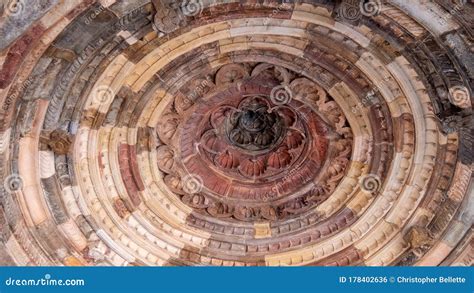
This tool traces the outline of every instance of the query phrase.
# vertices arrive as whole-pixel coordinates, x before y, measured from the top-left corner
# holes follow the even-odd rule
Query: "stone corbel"
[[[72,143],[72,135],[62,130],[57,129],[52,131],[42,131],[40,138],[40,142],[45,144],[52,149],[53,152],[59,155],[65,155],[68,153]]]
[[[433,245],[434,239],[432,235],[428,229],[424,227],[416,226],[412,226],[405,235],[404,239],[409,245],[416,257],[419,258],[425,253],[427,249]]]

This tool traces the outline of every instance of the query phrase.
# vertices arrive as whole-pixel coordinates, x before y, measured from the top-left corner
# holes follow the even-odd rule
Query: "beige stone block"
[[[395,205],[392,208],[390,212],[386,217],[386,221],[400,227],[404,225],[407,220],[412,214],[417,207],[423,196],[417,188],[413,186],[406,186]],[[416,170],[414,174],[417,174]]]
[[[434,247],[429,250],[427,254],[423,256],[423,257],[419,262],[415,263],[415,266],[438,266],[450,253],[452,251],[452,247],[448,246],[446,243],[442,242],[438,242]]]
[[[104,7],[108,7],[117,2],[115,1],[117,0],[99,0],[99,3]]]
[[[424,159],[424,151],[426,138],[425,137],[426,133],[425,110],[420,101],[419,96],[415,90],[411,80],[415,80],[419,77],[415,75],[409,75],[408,62],[404,57],[399,57],[387,66],[400,85],[405,96],[406,96],[412,112],[414,121],[418,121],[415,125],[416,139],[415,163],[422,163]]]
[[[369,203],[371,202],[373,198],[368,194],[367,193],[362,191],[358,191],[352,198],[350,202],[348,202],[347,207],[348,208],[354,211],[355,214],[359,215],[363,212],[364,212]]]
[[[46,205],[39,183],[40,178],[38,162],[39,161],[38,152],[38,145],[39,135],[43,123],[44,115],[46,111],[48,103],[47,101],[40,101],[35,116],[30,134],[20,139],[19,146],[19,157],[18,162],[19,176],[21,177],[23,185],[21,201],[25,206],[31,217],[32,224],[36,225],[45,221],[48,217]]]
[[[170,52],[166,55],[162,56],[155,56],[159,58],[154,59],[153,65],[148,68],[131,87],[134,92],[138,92],[151,77],[158,71],[171,61],[180,56],[191,50],[210,42],[218,41],[218,40],[229,36],[228,31],[220,31],[215,33],[189,42],[181,46]],[[148,61],[146,57],[142,62]],[[167,42],[164,46],[166,46]]]
[[[316,15],[324,16],[328,18],[331,17],[331,13],[327,8],[320,6],[313,5],[308,3],[295,3],[295,6],[294,11],[299,12],[307,12]]]
[[[377,252],[366,259],[364,262],[367,266],[387,266],[391,265],[394,261],[404,253],[407,247],[405,243],[401,234],[399,233],[393,238]]]
[[[68,213],[72,219],[76,219],[80,214],[81,216],[81,212],[76,202],[75,196],[73,190],[72,186],[68,186],[63,189],[61,194],[62,200]]]
[[[39,156],[40,174],[41,178],[48,178],[52,176],[56,173],[55,169],[54,158],[54,153],[51,151],[39,151]]]
[[[255,232],[254,237],[255,239],[259,239],[271,237],[271,234],[270,223],[266,222],[264,223],[255,223],[254,226]]]
[[[367,256],[372,254],[377,251],[380,247],[384,246],[395,234],[397,230],[396,231],[396,226],[390,223],[383,221],[379,221],[381,222],[377,222],[377,225],[371,229],[369,233],[363,236],[363,238],[353,245],[355,248],[366,253],[363,258],[367,258]]]
[[[3,155],[8,156],[8,152],[10,144],[10,142],[11,128],[8,128],[7,130],[2,133],[0,133],[0,154]]]
[[[306,32],[304,29],[298,28],[278,26],[265,26],[254,26],[236,27],[230,29],[230,37],[242,36],[261,35],[268,34],[288,36],[297,37],[302,37],[302,38],[306,37]]]
[[[30,261],[29,257],[24,250],[20,245],[17,240],[14,236],[12,236],[5,242],[5,246],[10,255],[18,266],[24,266],[28,265]]]
[[[419,1],[393,0],[391,4],[399,8],[426,28],[432,33],[438,36],[449,31],[459,28],[459,26],[454,20],[451,14],[434,2]]]
[[[233,43],[222,45],[221,43],[220,48],[220,53],[223,54],[236,51],[241,51],[250,49],[250,44],[246,42],[244,43]]]
[[[385,101],[389,103],[393,101],[395,98],[390,87],[388,83],[388,77],[390,77],[389,72],[385,68],[382,62],[376,58],[373,54],[369,52],[365,52],[356,63],[356,65],[367,77],[371,79],[372,83],[376,86],[377,90],[381,93]]]
[[[358,97],[347,84],[341,81],[328,90],[329,94],[333,97],[342,110],[350,125],[352,130],[355,137],[362,137],[365,135],[370,135],[371,130],[367,127],[370,123],[367,116],[366,109],[361,109],[361,111],[352,111],[353,108],[357,108],[359,101]]]
[[[62,17],[55,22],[54,26],[51,26],[41,37],[41,41],[44,45],[48,45],[52,43],[56,38],[65,28],[70,22],[71,21],[66,18]]]
[[[55,6],[47,13],[41,18],[40,22],[43,26],[47,28],[52,26],[73,9],[77,6],[81,4],[82,0],[60,0],[58,4],[58,5]]]
[[[75,248],[76,250],[81,251],[86,248],[88,243],[87,240],[75,223],[73,220],[69,219],[68,221],[58,226],[60,230]]]
[[[334,28],[335,21],[326,14],[328,13],[317,14],[316,11],[312,12],[304,11],[295,9],[295,10],[292,15],[291,19],[293,20],[306,22],[315,24],[330,28]],[[304,5],[306,6],[298,6],[295,8],[302,7],[308,7],[308,5]]]
[[[129,76],[130,72],[135,65],[127,59],[125,55],[121,54],[115,58],[98,79],[89,95],[87,103],[86,110],[93,109],[98,109],[102,113],[106,113],[115,96]]]

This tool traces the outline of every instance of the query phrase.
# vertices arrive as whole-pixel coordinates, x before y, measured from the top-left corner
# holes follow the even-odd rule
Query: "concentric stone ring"
[[[473,151],[472,93],[473,83],[472,27],[474,11],[473,4],[446,1],[293,1],[200,1],[191,7],[181,1],[155,0],[68,1],[31,1],[13,11],[0,3],[0,208],[0,265],[173,266],[306,266],[472,265],[474,202],[472,177]]]

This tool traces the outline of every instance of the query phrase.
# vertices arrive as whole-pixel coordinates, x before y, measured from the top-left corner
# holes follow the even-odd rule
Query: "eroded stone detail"
[[[406,240],[416,257],[420,257],[433,245],[434,241],[433,237],[429,230],[423,227],[414,226],[410,228],[403,238]]]
[[[69,152],[72,142],[72,140],[73,136],[69,133],[65,131],[58,129],[49,132],[43,133],[42,137],[42,141],[52,149],[56,154],[61,155],[65,155]]]
[[[166,34],[174,31],[182,25],[184,21],[184,16],[179,9],[179,5],[177,1],[165,0],[153,0],[152,2],[155,8],[156,12],[154,16],[154,28],[158,31]]]

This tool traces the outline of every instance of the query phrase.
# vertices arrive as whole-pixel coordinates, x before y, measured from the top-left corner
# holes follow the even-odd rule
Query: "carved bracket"
[[[45,144],[53,150],[53,152],[59,155],[65,155],[68,153],[72,143],[72,135],[67,132],[62,130],[57,129],[52,131],[46,131],[41,134],[40,141]]]

